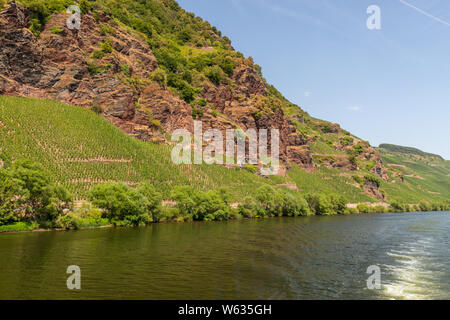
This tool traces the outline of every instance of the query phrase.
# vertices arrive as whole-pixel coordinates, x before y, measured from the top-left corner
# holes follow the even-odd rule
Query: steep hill
[[[389,157],[384,157],[367,142],[356,137],[336,124],[313,118],[300,107],[290,102],[263,78],[261,68],[253,60],[234,50],[229,39],[209,23],[184,10],[173,0],[134,1],[128,0],[82,0],[78,2],[67,0],[20,0],[0,3],[3,7],[0,13],[0,95],[51,99],[61,102],[2,97],[0,106],[1,154],[5,162],[25,156],[42,162],[57,179],[82,198],[90,185],[107,181],[123,181],[131,184],[150,180],[166,194],[175,184],[191,184],[202,190],[223,185],[232,187],[236,197],[252,193],[252,185],[267,183],[284,187],[291,192],[336,192],[344,195],[352,202],[390,201],[392,197],[412,202],[419,198],[418,186],[393,182],[392,173],[382,161],[395,161]],[[247,170],[217,166],[175,166],[170,161],[170,146],[166,144],[168,135],[175,129],[184,128],[192,131],[194,119],[202,121],[204,131],[210,128],[229,129],[266,129],[275,128],[280,130],[280,154],[284,169],[279,176],[265,179]],[[66,12],[68,6],[76,2],[82,11],[79,29],[69,29],[66,22],[74,12]],[[424,199],[442,198],[444,192],[422,193]],[[96,112],[123,132],[136,139],[129,138],[92,112]]]
[[[382,144],[378,149],[382,156],[384,162],[388,168],[389,183],[384,183],[382,187],[390,195],[391,199],[407,200],[414,204],[423,199],[440,200],[450,199],[450,161],[444,160],[441,156],[433,154],[426,153],[418,149],[386,144]]]

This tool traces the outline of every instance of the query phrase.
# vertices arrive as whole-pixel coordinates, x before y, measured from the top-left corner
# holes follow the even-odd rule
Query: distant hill
[[[418,155],[416,156],[435,158],[443,161],[445,160],[442,156],[435,154],[425,152],[416,148],[410,147],[401,146],[392,144],[380,144],[379,148],[381,148],[387,150],[391,152],[400,153],[408,155]]]

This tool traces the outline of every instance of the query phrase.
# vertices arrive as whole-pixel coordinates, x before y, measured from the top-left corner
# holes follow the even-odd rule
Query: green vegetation
[[[435,210],[448,208],[446,200],[450,198],[449,163],[438,156],[415,149],[389,145],[381,145],[384,164],[388,169],[388,182],[375,177],[377,162],[368,152],[369,144],[343,130],[337,125],[311,117],[298,106],[291,103],[274,87],[266,83],[267,96],[257,95],[250,98],[236,95],[238,102],[249,98],[255,107],[253,114],[255,120],[281,110],[292,122],[309,147],[318,166],[313,173],[294,165],[285,177],[260,178],[254,165],[229,169],[222,166],[198,165],[174,165],[170,160],[171,147],[134,140],[96,115],[104,112],[96,103],[89,110],[71,107],[52,101],[18,98],[0,97],[0,165],[3,177],[9,177],[16,166],[26,166],[20,162],[30,158],[29,167],[39,162],[43,168],[33,168],[35,174],[42,171],[51,192],[34,204],[25,205],[35,216],[18,222],[17,212],[24,210],[20,202],[27,197],[12,187],[5,178],[1,185],[0,218],[13,228],[33,228],[35,223],[72,229],[110,224],[117,225],[142,225],[150,222],[192,220],[219,220],[275,216],[324,215],[364,212],[385,212],[386,207],[369,205],[378,200],[364,192],[363,187],[369,182],[375,183],[387,196],[391,211]],[[234,88],[236,84],[233,78],[234,71],[245,64],[262,77],[261,67],[231,48],[229,39],[207,22],[184,10],[173,0],[134,1],[130,0],[82,0],[77,2],[83,13],[91,12],[98,22],[102,11],[112,19],[106,24],[99,24],[102,41],[87,60],[89,73],[94,76],[108,70],[112,65],[101,65],[101,59],[113,52],[112,38],[120,28],[138,35],[150,45],[158,61],[158,67],[146,80],[133,76],[129,65],[121,65],[120,80],[136,90],[152,81],[176,93],[192,106],[192,117],[196,119],[208,111],[218,117],[217,109],[199,96],[206,86],[213,85]],[[66,10],[75,1],[61,0],[19,0],[31,13],[30,31],[38,36],[52,14]],[[335,161],[348,160],[359,167],[358,173],[328,168]],[[63,209],[72,209],[66,190],[73,194],[75,200],[88,200],[92,202],[62,215]],[[175,200],[177,205],[173,207],[161,206],[161,199]],[[149,112],[150,124],[162,130],[161,124]],[[360,203],[357,209],[346,208],[347,202]],[[300,190],[284,189],[285,184],[295,184]],[[54,27],[50,31],[55,34],[62,33],[62,28]],[[232,209],[229,203],[238,201],[237,209]],[[13,207],[11,200],[18,195]]]
[[[131,186],[144,182],[150,182],[167,200],[174,186],[181,185],[204,191],[216,189],[222,186],[230,188],[234,202],[245,196],[255,194],[255,188],[265,184],[274,185],[286,182],[284,178],[275,177],[265,179],[243,169],[230,169],[217,165],[174,165],[171,160],[171,146],[164,144],[156,144],[145,142],[129,137],[107,121],[98,116],[96,106],[92,106],[93,111],[74,106],[68,106],[58,102],[47,100],[0,96],[0,143],[1,147],[0,158],[2,162],[9,163],[18,159],[27,158],[41,164],[53,179],[72,193],[77,200],[87,199],[88,192],[94,185],[109,182],[124,183]]]
[[[450,199],[450,161],[442,160],[438,157],[428,155],[424,157],[414,154],[393,152],[387,149],[379,148],[378,150],[381,154],[385,165],[388,169],[389,182],[382,181],[381,186],[388,196],[390,201],[397,201],[401,203],[413,204],[417,204],[422,201],[435,202],[441,202]]]
[[[434,158],[438,160],[444,161],[444,159],[440,156],[435,154],[429,153],[424,152],[418,149],[410,147],[407,147],[389,144],[382,144],[378,147],[389,152],[395,153],[399,153],[409,155],[415,155],[423,157],[427,157]]]
[[[50,227],[55,227],[54,223],[58,217],[64,210],[72,208],[72,197],[62,186],[53,184],[50,177],[39,164],[26,160],[17,160],[9,167],[0,169],[0,225],[10,224],[17,222],[31,222]]]
[[[51,33],[56,34],[60,34],[64,31],[63,30],[61,27],[57,26],[53,27],[50,29]]]

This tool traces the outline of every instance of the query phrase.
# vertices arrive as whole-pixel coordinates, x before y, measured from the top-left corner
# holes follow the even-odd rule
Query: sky
[[[450,158],[450,1],[446,0],[177,0],[183,8],[207,20],[231,39],[233,47],[247,56],[252,56],[257,64],[262,66],[264,77],[292,102],[300,106],[314,117],[338,123],[345,129],[376,146],[383,142],[414,147]],[[381,29],[369,30],[366,22],[371,15],[366,12],[371,4],[380,7]]]

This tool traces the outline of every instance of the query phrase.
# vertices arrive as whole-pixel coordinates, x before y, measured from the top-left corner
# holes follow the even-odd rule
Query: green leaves
[[[72,197],[69,192],[61,186],[53,184],[49,176],[40,165],[29,160],[19,160],[14,162],[11,168],[0,170],[0,224],[4,224],[23,219],[27,221],[37,221],[43,223],[52,222],[66,209],[71,208],[72,202]]]

